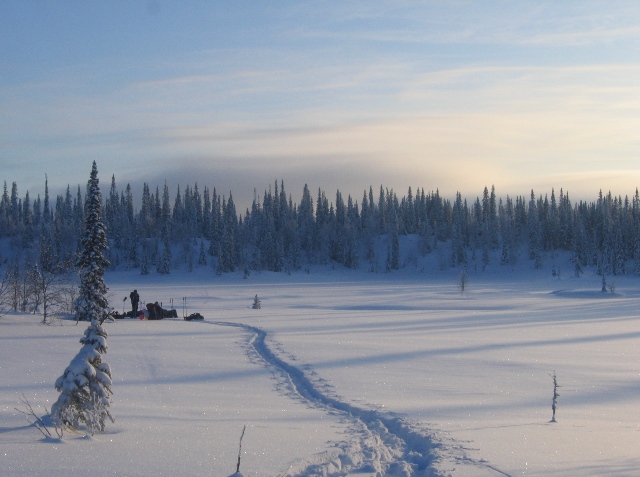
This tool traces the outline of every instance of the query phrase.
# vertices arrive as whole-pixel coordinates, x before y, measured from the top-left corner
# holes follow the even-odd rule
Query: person
[[[159,302],[154,302],[156,303],[148,303],[147,302],[146,307],[148,311],[148,320],[159,320],[163,319],[162,309],[158,303]]]
[[[138,306],[140,298],[139,294],[138,294],[137,290],[134,289],[132,293],[131,291],[130,297],[132,308],[132,317],[137,317],[138,313]]]

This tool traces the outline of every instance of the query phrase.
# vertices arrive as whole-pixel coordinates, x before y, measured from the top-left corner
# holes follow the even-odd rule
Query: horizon
[[[384,183],[376,186],[370,184],[361,190],[359,196],[336,189],[320,189],[325,195],[330,205],[334,205],[337,192],[341,192],[344,202],[350,196],[354,203],[360,208],[362,204],[363,193],[369,193],[370,186],[373,190],[374,197],[377,203],[381,187],[396,194],[399,200],[407,197],[410,187],[414,198],[418,189],[428,195],[437,192],[440,197],[453,203],[456,199],[456,195],[460,192],[463,202],[468,202],[469,208],[477,198],[482,199],[484,188],[491,192],[493,185],[485,185],[475,194],[464,195],[458,190],[449,194],[445,194],[437,187],[433,189],[410,186],[403,190],[387,187]],[[619,193],[615,191],[601,189],[594,191],[591,197],[574,197],[568,189],[553,187],[549,190],[541,191],[530,189],[526,192],[513,195],[509,194],[501,194],[499,190],[495,187],[495,196],[498,201],[509,199],[523,198],[528,202],[533,191],[536,199],[551,199],[551,193],[555,194],[556,199],[560,198],[560,193],[568,197],[572,207],[581,202],[589,204],[597,202],[600,193],[604,196],[610,195],[614,198],[627,199],[631,200],[638,191],[637,187],[629,193]],[[227,199],[232,195],[238,216],[244,216],[246,211],[250,210],[254,196],[254,190],[238,192],[233,190],[224,192],[213,186],[196,182],[188,184],[176,183],[174,187],[168,185],[171,209],[173,209],[178,185],[182,198],[187,186],[193,191],[194,186],[198,184],[198,190],[202,197],[206,186],[211,194],[215,188],[218,197]],[[149,186],[151,194],[155,194],[156,188],[162,193],[165,181],[152,184],[146,181],[142,181],[135,183],[119,183],[116,176],[116,188],[119,195],[125,191],[127,184],[131,186],[134,204],[134,212],[139,212],[144,182]],[[314,213],[316,207],[319,187],[312,188],[306,183],[298,190],[290,190],[285,181],[284,186],[287,197],[290,197],[294,205],[299,205],[302,197],[304,185],[308,186],[313,201]],[[283,180],[279,179],[267,184],[261,189],[255,189],[255,195],[258,199],[258,204],[262,205],[266,193],[274,193],[276,181],[279,189]],[[98,172],[99,185],[101,192],[103,205],[108,197],[111,185],[111,175],[106,182]],[[86,182],[82,184],[68,184],[74,200],[79,186],[84,200],[86,193]],[[50,201],[54,203],[56,197],[66,195],[67,186],[58,190],[53,190],[49,185],[49,193]],[[43,201],[45,188],[43,180],[41,190],[34,193],[29,189],[29,197],[32,204],[39,196]],[[22,191],[20,186],[17,182],[18,194],[18,199],[23,200],[27,191]],[[11,192],[11,183],[16,181],[4,180],[9,195]]]

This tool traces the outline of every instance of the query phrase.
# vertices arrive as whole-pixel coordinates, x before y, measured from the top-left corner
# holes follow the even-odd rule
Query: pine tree
[[[4,235],[8,234],[10,222],[10,203],[6,181],[5,180],[2,196],[0,200],[0,234]]]
[[[10,201],[10,221],[12,230],[16,230],[20,220],[20,210],[18,196],[17,183],[13,181],[12,186]]]
[[[101,195],[99,184],[97,167],[94,160],[90,178],[87,185],[87,191],[85,201],[85,227],[81,242],[80,256],[77,265],[80,271],[80,286],[79,295],[74,304],[77,314],[77,321],[85,321],[102,320],[108,311],[107,288],[103,280],[104,271],[110,265],[104,254],[108,249],[106,230],[102,220],[101,211]]]
[[[51,213],[49,203],[49,199],[48,178],[45,174],[45,187],[43,207],[43,214],[42,219],[44,225],[48,225],[51,220]]]
[[[140,271],[141,275],[148,275],[149,273],[149,254],[148,245],[146,241],[143,241],[142,246],[142,254],[140,266]]]
[[[299,242],[301,250],[302,250],[308,254],[311,252],[313,244],[313,238],[315,223],[313,205],[313,200],[307,185],[305,183],[303,190],[303,196],[299,207],[298,220],[298,226],[297,231],[299,235]]]
[[[94,319],[80,340],[83,345],[79,352],[55,383],[55,388],[61,393],[58,399],[53,405],[51,411],[52,418],[60,425],[77,431],[84,424],[92,433],[104,431],[106,418],[115,421],[109,411],[109,406],[111,402],[111,388],[112,380],[110,366],[102,361],[101,356],[107,349],[106,339],[108,335],[101,325],[101,321]]]
[[[161,274],[170,274],[171,256],[171,244],[170,240],[171,236],[171,214],[169,192],[168,186],[165,181],[161,212],[161,236],[163,243],[162,255],[158,258],[157,265],[157,272]]]
[[[400,267],[400,260],[399,253],[400,255],[399,240],[398,231],[397,218],[394,211],[392,211],[390,221],[391,231],[389,239],[387,259],[387,271],[394,270],[398,270]]]
[[[78,264],[81,280],[79,297],[75,302],[78,320],[92,321],[80,341],[83,347],[55,383],[55,387],[61,394],[52,407],[52,417],[65,427],[77,429],[84,424],[92,432],[103,432],[106,418],[113,420],[108,408],[111,401],[111,373],[109,364],[102,362],[101,355],[107,351],[106,339],[107,333],[101,326],[107,315],[107,288],[103,281],[104,270],[110,264],[104,257],[104,252],[108,250],[106,232],[101,215],[101,196],[99,186],[97,166],[94,160],[87,188],[85,207],[85,229],[82,239],[82,247]]]
[[[207,265],[206,255],[205,252],[204,243],[202,239],[200,241],[200,246],[198,262],[199,265]]]
[[[22,203],[23,212],[22,210],[23,226],[21,242],[23,248],[27,248],[31,247],[34,239],[33,219],[33,215],[29,193],[27,190],[24,201]]]
[[[157,272],[161,274],[170,274],[171,250],[170,245],[166,239],[163,243],[162,255],[158,258]]]
[[[465,207],[462,200],[461,194],[457,192],[455,204],[453,208],[451,242],[451,255],[452,259],[451,263],[454,267],[460,264],[466,264],[467,260],[467,256],[465,244],[465,217],[466,219]],[[477,206],[475,210],[480,210]]]
[[[211,223],[211,202],[209,190],[205,185],[203,196],[202,221],[201,231],[202,237],[210,238],[211,234],[211,229],[210,231]]]
[[[527,218],[527,222],[529,235],[529,258],[534,261],[534,268],[539,269],[542,267],[542,260],[541,251],[542,247],[541,242],[541,224],[538,217],[539,209],[536,203],[534,193],[532,189]]]
[[[220,253],[218,258],[217,271],[219,273],[235,271],[236,231],[236,225],[235,220],[236,216],[234,203],[231,194],[227,203],[223,197],[223,208],[222,239],[220,246]]]

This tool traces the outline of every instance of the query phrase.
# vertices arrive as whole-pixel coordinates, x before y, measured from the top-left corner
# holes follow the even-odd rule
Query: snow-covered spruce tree
[[[170,274],[171,256],[171,216],[169,190],[165,181],[163,196],[161,214],[161,236],[163,244],[162,255],[158,257],[157,266],[157,272],[161,274]]]
[[[101,193],[100,193],[97,167],[94,161],[87,187],[85,203],[85,227],[81,242],[81,246],[77,265],[80,272],[80,284],[79,295],[74,304],[78,321],[102,321],[108,312],[107,288],[103,280],[104,271],[110,265],[104,254],[108,249],[106,230],[101,215]]]
[[[149,255],[148,246],[146,241],[143,241],[142,246],[142,254],[140,266],[140,271],[141,275],[148,275],[149,273]]]
[[[204,243],[202,239],[200,239],[200,248],[199,252],[198,265],[207,265],[206,255],[205,252]]]
[[[111,402],[111,370],[107,363],[102,362],[101,355],[107,351],[106,339],[108,335],[101,325],[101,320],[94,319],[80,340],[83,345],[79,352],[55,383],[55,388],[61,393],[51,410],[51,417],[62,427],[78,431],[83,424],[92,433],[104,431],[106,418],[115,421],[109,411],[109,406]]]
[[[108,410],[111,400],[111,371],[109,365],[103,362],[101,356],[107,349],[107,334],[101,325],[107,315],[108,302],[106,297],[107,289],[103,281],[104,270],[109,264],[103,254],[107,247],[106,231],[101,218],[101,197],[98,183],[97,168],[95,160],[87,187],[87,195],[85,205],[85,230],[82,238],[80,256],[78,263],[81,281],[79,296],[74,303],[78,320],[87,320],[91,322],[80,341],[83,347],[55,383],[55,387],[61,394],[52,407],[51,416],[62,426],[72,429],[78,429],[84,424],[91,432],[102,432],[107,418],[114,420]]]

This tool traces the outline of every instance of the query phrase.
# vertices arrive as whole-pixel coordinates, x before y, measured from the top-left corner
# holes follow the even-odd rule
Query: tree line
[[[530,260],[534,268],[541,268],[544,252],[570,251],[577,275],[586,267],[595,267],[602,276],[640,272],[640,199],[637,188],[632,198],[600,193],[594,201],[571,203],[569,195],[562,190],[548,194],[498,198],[493,187],[484,189],[481,195],[470,203],[459,193],[451,200],[419,188],[400,197],[392,189],[368,187],[359,201],[338,191],[331,199],[320,189],[313,195],[305,184],[300,202],[294,202],[282,182],[277,181],[260,195],[255,192],[251,207],[238,214],[232,195],[221,195],[214,189],[187,186],[171,194],[167,185],[153,189],[144,182],[139,209],[134,206],[134,195],[130,184],[120,191],[113,176],[110,188],[101,206],[110,248],[107,255],[112,268],[138,269],[143,275],[153,272],[166,274],[177,268],[209,266],[219,274],[239,270],[247,274],[253,270],[290,271],[316,264],[337,263],[350,268],[366,267],[374,272],[401,269],[400,236],[413,234],[419,241],[419,252],[425,255],[438,251],[441,267],[464,267],[473,259],[483,267],[511,265],[520,260]],[[14,269],[37,264],[45,272],[68,270],[78,253],[84,220],[83,196],[80,187],[72,194],[71,189],[51,200],[46,180],[44,198],[19,197],[16,182],[8,189],[6,181],[0,203],[0,238],[10,239],[10,255],[0,259]]]

